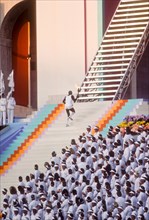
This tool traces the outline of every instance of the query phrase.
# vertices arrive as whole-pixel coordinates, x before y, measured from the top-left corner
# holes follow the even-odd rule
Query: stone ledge
[[[15,106],[14,115],[16,117],[25,117],[26,119],[27,116],[32,114],[33,110],[33,109],[28,107],[17,105]]]

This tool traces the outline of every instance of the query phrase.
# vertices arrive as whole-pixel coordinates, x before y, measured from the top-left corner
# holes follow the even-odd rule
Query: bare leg
[[[69,124],[69,121],[70,117],[69,119],[70,115],[69,109],[66,109],[66,111],[68,118],[67,116],[67,121],[66,125],[68,128]]]
[[[73,119],[72,117],[75,113],[75,109],[73,108],[69,110],[71,111],[71,113],[69,117],[72,121]]]

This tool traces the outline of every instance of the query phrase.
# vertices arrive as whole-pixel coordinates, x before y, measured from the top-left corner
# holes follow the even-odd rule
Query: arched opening
[[[26,106],[30,106],[29,82],[30,80],[30,68],[29,70],[30,64],[30,22],[27,16],[27,10],[20,15],[15,24],[12,33],[12,67],[14,71],[15,91],[14,93],[16,101],[19,105]]]
[[[25,0],[15,5],[9,12],[8,12],[3,21],[0,32],[1,40],[0,50],[1,54],[0,68],[4,72],[5,88],[6,86],[5,92],[6,96],[9,90],[7,84],[7,78],[13,68],[14,70],[15,91],[14,94],[17,105],[28,107],[35,109],[37,108],[37,82],[36,59],[36,24],[35,1]]]

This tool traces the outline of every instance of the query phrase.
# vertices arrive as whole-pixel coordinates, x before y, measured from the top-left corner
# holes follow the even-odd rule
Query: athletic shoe
[[[69,115],[69,119],[72,120],[74,120],[70,117]]]

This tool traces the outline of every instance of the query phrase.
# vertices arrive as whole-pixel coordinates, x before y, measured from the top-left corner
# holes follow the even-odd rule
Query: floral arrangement
[[[119,125],[119,127],[124,128],[128,127],[133,128],[138,128],[139,126],[143,126],[144,129],[149,129],[149,115],[145,116],[147,115],[129,115],[131,116],[126,116],[123,120]]]

